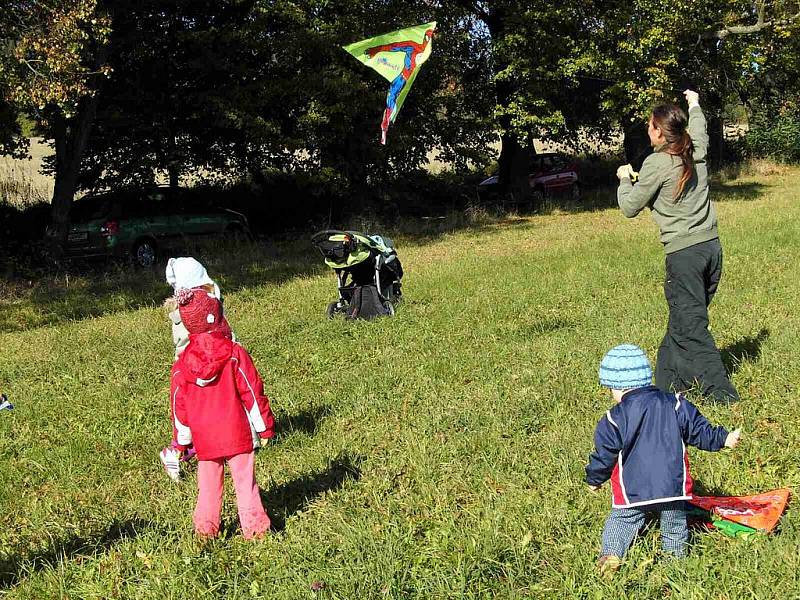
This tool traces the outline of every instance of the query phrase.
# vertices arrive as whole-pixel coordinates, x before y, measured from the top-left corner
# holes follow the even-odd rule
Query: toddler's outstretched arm
[[[706,451],[718,451],[725,447],[729,433],[724,427],[711,425],[708,421],[691,402],[679,394],[678,399],[679,405],[677,411],[678,423],[685,443]]]

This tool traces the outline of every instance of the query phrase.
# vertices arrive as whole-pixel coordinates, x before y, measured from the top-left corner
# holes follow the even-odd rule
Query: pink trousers
[[[223,495],[224,463],[227,462],[234,484],[241,527],[245,538],[250,539],[263,536],[270,529],[271,523],[262,504],[254,472],[255,453],[251,452],[225,458],[198,461],[197,481],[199,494],[193,518],[196,534],[206,537],[218,536]]]

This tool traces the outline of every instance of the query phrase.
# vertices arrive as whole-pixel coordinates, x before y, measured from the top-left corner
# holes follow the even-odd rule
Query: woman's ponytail
[[[693,142],[687,131],[688,119],[685,112],[678,106],[671,104],[663,104],[654,108],[652,114],[653,123],[662,131],[667,144],[666,152],[670,155],[680,157],[682,162],[683,170],[673,194],[673,200],[677,201],[684,193],[686,185],[693,175],[694,170],[693,147]]]
[[[692,176],[694,167],[693,154],[693,144],[691,138],[685,130],[679,143],[675,144],[674,151],[671,143],[668,152],[672,155],[680,156],[683,166],[683,171],[673,196],[673,199],[676,200],[683,194],[686,184]]]

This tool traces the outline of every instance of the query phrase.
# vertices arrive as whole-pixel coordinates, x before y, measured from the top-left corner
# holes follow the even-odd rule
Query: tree
[[[746,101],[755,80],[759,79],[765,50],[773,44],[768,39],[796,20],[797,5],[790,2],[775,2],[768,8],[762,1],[738,0],[634,0],[634,2],[599,2],[597,14],[603,34],[594,37],[594,58],[589,61],[599,75],[612,83],[604,93],[603,109],[613,118],[618,119],[626,133],[626,153],[630,161],[641,156],[641,151],[648,143],[644,133],[644,121],[654,103],[682,100],[681,91],[692,86],[702,93],[704,108],[709,118],[712,159],[717,163],[722,156],[724,105],[731,100]]]
[[[84,188],[152,182],[159,171],[168,173],[171,186],[177,186],[181,176],[201,168],[219,171],[231,171],[237,155],[246,153],[247,140],[263,121],[248,111],[261,88],[255,81],[264,76],[262,57],[256,56],[245,31],[252,7],[251,2],[187,0],[144,0],[128,8],[114,11],[108,61],[114,71],[99,91],[100,101],[96,126],[89,142],[81,183]]]
[[[54,169],[55,183],[51,215],[57,230],[65,231],[69,208],[76,189],[80,163],[97,106],[96,92],[98,81],[107,75],[108,68],[105,62],[105,47],[110,31],[110,21],[95,0],[54,0],[47,2],[32,0],[9,0],[8,6],[0,15],[0,29],[3,33],[1,60],[0,85],[6,92],[7,103],[35,118],[41,128],[45,129],[54,141],[55,153]]]
[[[472,35],[483,39],[488,51],[490,69],[488,73],[494,105],[492,127],[500,134],[501,144],[498,174],[501,193],[519,197],[528,193],[527,172],[529,156],[533,151],[533,139],[568,141],[578,146],[578,132],[586,127],[603,136],[609,128],[603,113],[598,110],[601,87],[584,76],[586,53],[585,47],[596,28],[593,3],[588,0],[560,4],[537,0],[533,1],[505,0],[487,2],[480,0],[443,0],[434,4],[444,11],[451,12],[473,19]]]

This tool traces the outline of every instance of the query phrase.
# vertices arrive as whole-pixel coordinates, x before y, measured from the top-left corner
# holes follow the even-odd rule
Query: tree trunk
[[[501,151],[498,166],[498,188],[501,199],[507,199],[516,203],[526,202],[530,195],[530,189],[528,181],[528,168],[530,156],[534,151],[532,145],[528,144],[523,145],[513,133],[507,131],[501,135]]]
[[[88,143],[89,137],[97,112],[99,90],[94,93],[79,100],[75,117],[66,118],[62,110],[58,109],[54,121],[55,163],[55,174],[54,189],[51,206],[51,222],[58,240],[65,239],[69,224],[69,213],[77,188],[81,162]],[[107,46],[100,46],[95,57],[95,69],[99,70],[107,59]]]
[[[722,117],[723,107],[722,99],[719,94],[713,93],[709,93],[705,99],[703,108],[707,119],[707,129],[709,138],[708,157],[709,166],[714,170],[719,169],[724,159],[724,125]]]
[[[501,109],[498,124],[501,135],[501,149],[498,161],[498,193],[501,201],[511,200],[518,203],[526,201],[530,196],[530,190],[528,182],[528,168],[530,155],[533,151],[533,145],[527,136],[524,143],[520,143],[519,137],[514,130],[510,116],[507,111],[513,100],[514,89],[513,83],[506,78],[495,78],[495,91],[498,105]],[[497,41],[502,38],[505,32],[505,16],[502,9],[492,7],[484,20],[492,38],[494,48],[499,47]],[[504,71],[509,65],[500,52],[494,56],[494,74]]]
[[[90,131],[96,114],[97,104],[97,94],[82,100],[79,104],[76,117],[68,119],[60,112],[54,119],[55,161],[55,178],[51,209],[51,221],[58,239],[65,238],[69,222],[69,213],[77,187],[81,161],[87,145]]]
[[[168,166],[169,183],[169,187],[173,190],[179,188],[179,169],[175,163],[171,162]]]

